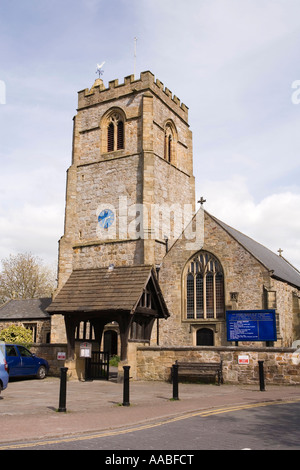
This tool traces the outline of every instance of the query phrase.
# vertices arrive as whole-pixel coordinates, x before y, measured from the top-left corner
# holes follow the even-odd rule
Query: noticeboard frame
[[[87,342],[84,342],[80,344],[80,357],[83,358],[91,358],[92,356],[92,344]]]
[[[226,311],[227,341],[232,342],[244,341],[259,342],[277,341],[276,318],[275,310],[270,309],[268,310],[232,310]]]

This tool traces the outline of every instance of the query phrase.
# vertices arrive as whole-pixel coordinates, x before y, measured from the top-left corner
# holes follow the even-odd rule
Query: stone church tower
[[[67,175],[65,222],[64,234],[59,243],[58,293],[64,285],[74,270],[100,268],[112,266],[160,265],[166,252],[181,233],[193,215],[195,207],[195,195],[193,169],[192,136],[188,123],[188,109],[176,96],[148,71],[141,73],[140,79],[135,80],[133,75],[126,77],[121,85],[114,79],[106,89],[101,79],[97,79],[91,89],[80,91],[78,97],[78,111],[74,119],[72,162]],[[61,317],[54,315],[52,321],[52,342],[61,341],[59,332],[64,329]]]

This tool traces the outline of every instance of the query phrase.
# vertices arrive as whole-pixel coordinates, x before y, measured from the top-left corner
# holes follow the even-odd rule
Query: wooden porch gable
[[[121,343],[121,353],[122,359],[126,359],[128,337],[133,323],[137,324],[134,328],[137,340],[142,333],[150,339],[153,323],[156,318],[168,318],[169,314],[154,269],[150,266],[133,266],[74,270],[65,284],[47,309],[48,313],[64,315],[70,354],[74,354],[75,330],[80,321],[89,320],[93,326],[97,340],[101,341],[104,325],[112,321],[117,321],[120,329]]]

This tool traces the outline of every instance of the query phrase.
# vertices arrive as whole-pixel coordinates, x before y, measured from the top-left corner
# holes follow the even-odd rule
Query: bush
[[[120,357],[116,355],[111,357],[109,362],[110,366],[112,366],[117,367],[119,362],[120,362]]]
[[[22,326],[14,325],[12,325],[0,331],[0,341],[2,341],[6,343],[13,343],[22,345],[29,348],[31,346],[32,342],[32,331]]]

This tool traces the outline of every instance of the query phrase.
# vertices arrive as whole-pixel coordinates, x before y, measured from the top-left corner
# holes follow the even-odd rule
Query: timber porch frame
[[[82,321],[89,321],[94,333],[95,339],[100,346],[105,325],[114,321],[119,325],[121,344],[121,360],[126,360],[128,340],[131,332],[133,339],[149,341],[155,319],[168,318],[169,314],[153,267],[143,265],[74,270],[47,310],[51,315],[60,314],[64,316],[68,346],[68,359],[74,359],[76,330]]]

